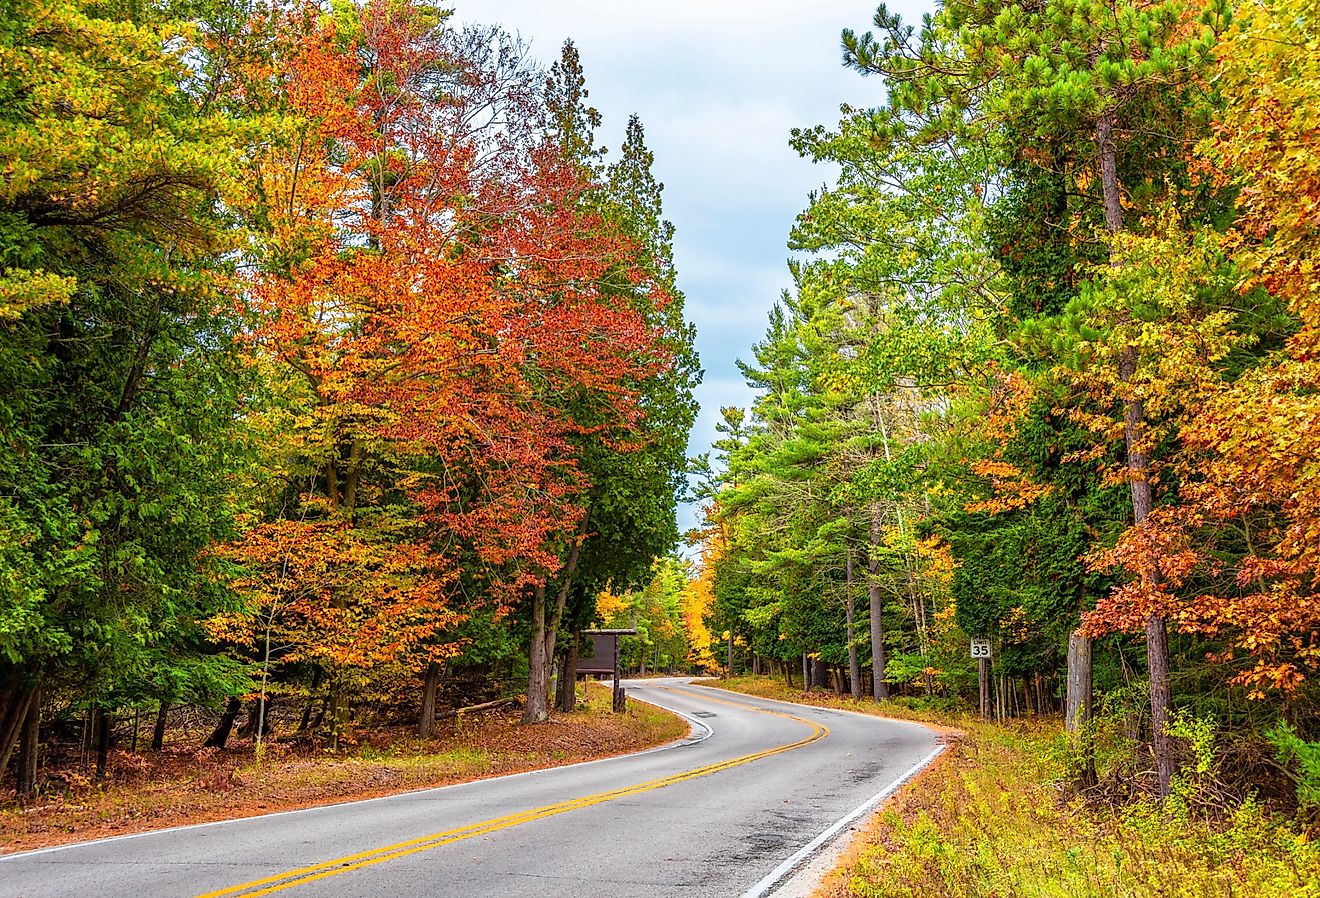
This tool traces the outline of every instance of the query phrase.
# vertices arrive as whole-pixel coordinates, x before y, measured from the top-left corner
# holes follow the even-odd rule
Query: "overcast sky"
[[[694,322],[705,379],[698,392],[701,413],[689,446],[693,454],[709,449],[721,406],[746,404],[751,397],[734,364],[764,332],[767,310],[791,281],[787,271],[787,234],[809,193],[833,174],[799,157],[787,144],[791,128],[836,122],[840,103],[871,107],[883,101],[881,84],[841,67],[840,31],[845,27],[867,30],[877,5],[869,0],[704,0],[454,0],[460,22],[498,23],[531,43],[533,54],[547,66],[557,58],[564,39],[572,38],[580,51],[591,102],[605,117],[601,137],[616,158],[628,115],[639,114],[655,157],[655,174],[665,185],[665,214],[676,226],[675,261],[689,319]],[[889,6],[914,23],[931,4],[926,0],[898,0]],[[680,515],[681,528],[696,523],[690,508]]]

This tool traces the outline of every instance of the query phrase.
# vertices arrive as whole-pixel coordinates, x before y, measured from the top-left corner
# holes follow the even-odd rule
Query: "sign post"
[[[978,675],[980,712],[982,719],[990,719],[989,665],[991,658],[991,642],[987,639],[972,638],[970,645],[970,656],[978,661]]]
[[[626,695],[620,684],[620,660],[618,646],[619,637],[625,635],[636,635],[637,629],[604,629],[584,631],[584,635],[590,636],[593,649],[590,658],[579,658],[574,675],[593,673],[598,674],[613,674],[613,710],[618,714],[625,710]]]

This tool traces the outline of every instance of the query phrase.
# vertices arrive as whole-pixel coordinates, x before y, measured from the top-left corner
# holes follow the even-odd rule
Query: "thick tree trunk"
[[[1065,719],[1065,729],[1071,733],[1082,733],[1091,719],[1093,694],[1092,681],[1092,651],[1090,639],[1073,632],[1069,638],[1067,658],[1067,673]]]
[[[248,716],[238,733],[241,738],[250,738],[256,741],[267,741],[273,731],[271,723],[271,710],[275,700],[270,696],[263,697],[259,696],[249,704]]]
[[[578,655],[579,634],[575,632],[570,635],[569,643],[561,654],[558,686],[557,709],[562,712],[571,712],[575,710],[577,703],[576,679],[575,672]]]
[[[828,688],[828,674],[825,662],[818,658],[813,658],[811,661],[811,680],[812,688]]]
[[[547,620],[546,586],[542,584],[535,589],[533,603],[533,630],[529,656],[529,677],[527,703],[522,720],[525,724],[541,722],[549,718],[549,687],[557,634],[571,589],[573,575],[580,557],[591,511],[588,506],[580,520],[572,547],[561,573],[560,588],[557,593],[554,608]]]
[[[162,751],[166,731],[168,718],[169,704],[161,701],[156,715],[151,745],[151,751]]]
[[[19,738],[18,754],[17,793],[20,797],[28,797],[35,793],[37,782],[41,709],[41,690],[39,685],[33,691]]]
[[[811,676],[810,659],[805,651],[802,655],[802,673],[803,689],[804,693],[810,691],[811,687]]]
[[[204,747],[224,749],[232,732],[234,724],[242,707],[241,699],[235,697],[230,699],[215,728],[212,733],[204,743]]]
[[[880,584],[877,576],[879,560],[876,556],[882,535],[882,508],[877,504],[872,506],[872,514],[870,532],[870,550],[868,560],[868,582],[872,671],[872,696],[877,702],[889,699],[888,686],[884,678],[886,662],[882,613],[883,603]]]
[[[544,585],[538,585],[533,592],[532,631],[529,656],[529,676],[526,705],[522,719],[522,723],[537,723],[545,721],[549,717],[548,700],[548,675],[546,653],[547,636],[546,631],[546,606]]]
[[[432,661],[427,667],[424,678],[421,711],[418,728],[418,733],[421,738],[432,738],[435,733],[436,709],[436,700],[440,676],[440,666]]]
[[[1172,738],[1168,731],[1171,696],[1169,643],[1165,617],[1151,614],[1146,623],[1146,636],[1151,695],[1152,731],[1160,797],[1165,798],[1170,795],[1175,768]]]
[[[846,634],[848,649],[848,664],[850,693],[853,700],[860,700],[862,696],[860,669],[856,641],[855,623],[856,603],[854,584],[852,551],[850,546],[847,551],[846,566],[846,599],[845,603],[846,619]]]

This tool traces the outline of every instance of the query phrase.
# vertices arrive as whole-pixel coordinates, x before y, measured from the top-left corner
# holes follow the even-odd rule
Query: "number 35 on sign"
[[[991,644],[989,640],[981,639],[972,639],[970,643],[970,657],[974,659],[991,659]]]

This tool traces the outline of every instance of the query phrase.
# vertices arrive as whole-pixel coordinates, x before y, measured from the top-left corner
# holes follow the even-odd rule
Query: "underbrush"
[[[968,714],[942,714],[919,701],[859,702],[822,692],[806,697],[775,679],[747,677],[709,683],[753,695],[843,708],[955,727],[963,733],[935,765],[902,790],[871,823],[847,862],[823,887],[821,898],[1191,898],[1320,898],[1320,845],[1297,820],[1271,813],[1255,799],[1210,806],[1212,770],[1206,766],[1207,747],[1197,745],[1195,726],[1188,725],[1189,762],[1165,805],[1138,797],[1108,805],[1079,794],[1070,786],[1077,758],[1060,732],[1060,720],[1049,718],[1024,719],[1003,727],[986,724]]]
[[[944,763],[924,775],[881,815],[865,848],[832,895],[895,898],[917,894],[955,898],[1031,898],[1049,896],[1076,898],[1203,898],[1241,895],[1253,898],[1315,898],[1320,895],[1320,844],[1250,800],[1207,817],[1177,795],[1161,807],[1148,800],[1109,810],[1085,805],[1060,787],[1055,728],[1024,726],[1005,731],[977,724]]]
[[[516,710],[444,720],[436,739],[420,739],[409,729],[381,728],[359,733],[360,738],[336,752],[314,748],[296,740],[270,742],[259,761],[250,741],[225,750],[174,747],[158,752],[113,751],[106,780],[94,781],[85,768],[46,772],[47,789],[30,802],[0,801],[0,853],[168,826],[252,815],[382,795],[587,760],[645,748],[683,737],[689,725],[677,716],[640,702],[629,702],[626,714],[613,715],[610,689],[591,686],[576,712],[557,715],[544,725],[520,726]]]

